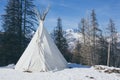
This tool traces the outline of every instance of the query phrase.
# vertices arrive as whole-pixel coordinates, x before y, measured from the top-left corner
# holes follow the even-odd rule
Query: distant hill
[[[80,34],[77,30],[73,29],[67,29],[66,31],[65,29],[64,36],[65,37],[67,41],[69,46],[69,50],[71,50],[72,51],[75,47],[77,41],[80,40],[78,41],[82,42],[82,34]]]

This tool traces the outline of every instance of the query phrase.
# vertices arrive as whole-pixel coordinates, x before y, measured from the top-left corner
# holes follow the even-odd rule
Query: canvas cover
[[[64,58],[60,52],[51,38],[49,34],[46,29],[45,29],[43,25],[44,23],[44,21],[40,20],[40,24],[35,34],[29,44],[24,52],[17,63],[15,67],[15,70],[24,71],[30,71],[35,72],[44,71],[59,70],[63,69],[67,67],[67,62]]]

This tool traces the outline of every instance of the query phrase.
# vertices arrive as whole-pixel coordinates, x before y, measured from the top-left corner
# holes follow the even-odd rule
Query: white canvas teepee
[[[62,55],[56,46],[48,33],[44,27],[44,20],[46,15],[48,11],[48,8],[43,14],[39,16],[40,20],[40,24],[36,32],[31,41],[27,47],[23,54],[17,63],[15,67],[15,70],[24,71],[30,71],[34,72],[43,71],[60,70],[66,68],[67,66],[67,62]]]

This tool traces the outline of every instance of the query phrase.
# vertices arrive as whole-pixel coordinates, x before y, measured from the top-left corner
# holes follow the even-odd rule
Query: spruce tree
[[[97,53],[99,56],[99,63],[97,64],[102,65],[106,65],[107,63],[106,64],[107,60],[107,53],[108,45],[106,44],[108,44],[106,39],[103,35],[101,30],[101,33],[98,38],[96,49],[97,49]]]
[[[101,31],[98,27],[98,25],[95,12],[96,11],[92,10],[91,17],[91,37],[92,37],[91,41],[93,45],[91,46],[93,47],[92,54],[92,65],[98,64],[100,62],[98,60],[100,59],[98,59],[99,55],[96,51],[97,51],[96,46],[97,48],[97,40],[99,35],[99,31]]]
[[[8,3],[5,10],[5,14],[3,16],[2,14],[3,24],[2,26],[4,31],[4,36],[2,41],[3,41],[2,51],[4,60],[2,58],[3,62],[3,66],[4,65],[12,63],[16,63],[19,58],[23,52],[30,40],[32,35],[35,30],[35,25],[37,24],[36,15],[36,13],[35,15],[33,8],[34,10],[35,5],[33,5],[33,0],[8,0]]]
[[[67,60],[69,61],[68,50],[68,45],[66,39],[63,35],[62,23],[60,18],[58,18],[57,26],[55,27],[54,32],[54,39],[55,43],[60,51]]]
[[[86,37],[85,39],[86,35],[86,30],[85,32],[86,28],[85,30],[86,26],[85,23],[86,25],[86,21],[83,17],[81,20],[81,21],[78,26],[78,30],[81,34],[82,33],[84,46],[86,43],[85,44],[86,41]]]
[[[15,63],[18,59],[21,54],[21,38],[22,32],[21,34],[22,29],[21,27],[22,21],[21,17],[22,18],[21,12],[22,14],[21,7],[20,8],[21,4],[20,0],[9,0],[8,3],[7,7],[6,5],[5,14],[2,16],[3,20],[3,24],[2,26],[4,30],[4,34],[3,45],[3,51],[5,59],[4,63],[5,62],[3,65],[13,63]]]
[[[36,30],[35,26],[39,23],[37,23],[36,15],[34,9],[35,9],[35,5],[33,3],[34,0],[22,0],[22,23],[23,37],[23,42],[22,40],[23,44],[23,48],[25,48],[29,42],[33,34],[33,32],[37,31]]]

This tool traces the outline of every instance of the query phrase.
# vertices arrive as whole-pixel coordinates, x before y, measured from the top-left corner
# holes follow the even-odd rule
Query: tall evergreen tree
[[[91,41],[93,45],[92,56],[92,63],[93,65],[98,64],[98,56],[100,55],[96,54],[97,52],[96,53],[97,48],[96,50],[97,41],[98,35],[99,37],[98,33],[100,30],[98,27],[98,25],[95,12],[96,11],[92,10],[91,17],[91,34],[92,40]]]
[[[107,53],[108,45],[106,44],[108,44],[106,39],[103,35],[101,30],[101,34],[98,38],[97,47],[96,45],[97,49],[97,53],[99,56],[99,63],[98,64],[102,65],[106,65],[107,63],[106,64],[107,60]]]
[[[81,20],[81,21],[78,26],[79,32],[82,33],[84,45],[87,43],[85,43],[86,41],[86,30],[85,32],[86,28],[85,30],[86,26],[86,21],[83,17]]]
[[[37,24],[36,17],[35,13],[33,9],[34,9],[35,5],[33,5],[33,0],[8,0],[8,3],[5,10],[5,14],[2,17],[3,21],[3,25],[2,25],[4,32],[3,44],[2,49],[3,47],[2,51],[4,60],[3,61],[3,65],[5,65],[11,63],[16,63],[19,58],[29,42],[33,33],[35,30],[35,25]]]
[[[69,59],[68,54],[69,56],[68,51],[68,45],[66,40],[64,36],[63,35],[62,23],[60,18],[58,18],[57,26],[55,27],[54,32],[54,38],[55,44],[56,44],[58,48],[66,59],[69,61]]]
[[[2,24],[5,34],[4,32],[3,46],[3,50],[5,51],[3,51],[5,58],[6,62],[5,60],[5,64],[14,63],[16,62],[21,54],[21,38],[22,32],[21,34],[22,28],[21,29],[22,19],[22,14],[21,16],[22,11],[20,10],[22,10],[20,6],[21,6],[21,1],[19,0],[9,0],[8,3],[7,7],[6,5],[5,13],[6,11],[5,15],[2,16],[4,24],[3,22],[3,26]]]
[[[35,26],[37,23],[36,15],[34,9],[35,9],[35,5],[33,3],[34,0],[22,0],[22,23],[23,37],[23,44],[24,46],[22,47],[26,47],[30,40],[32,35],[34,35],[32,33],[36,31]]]

